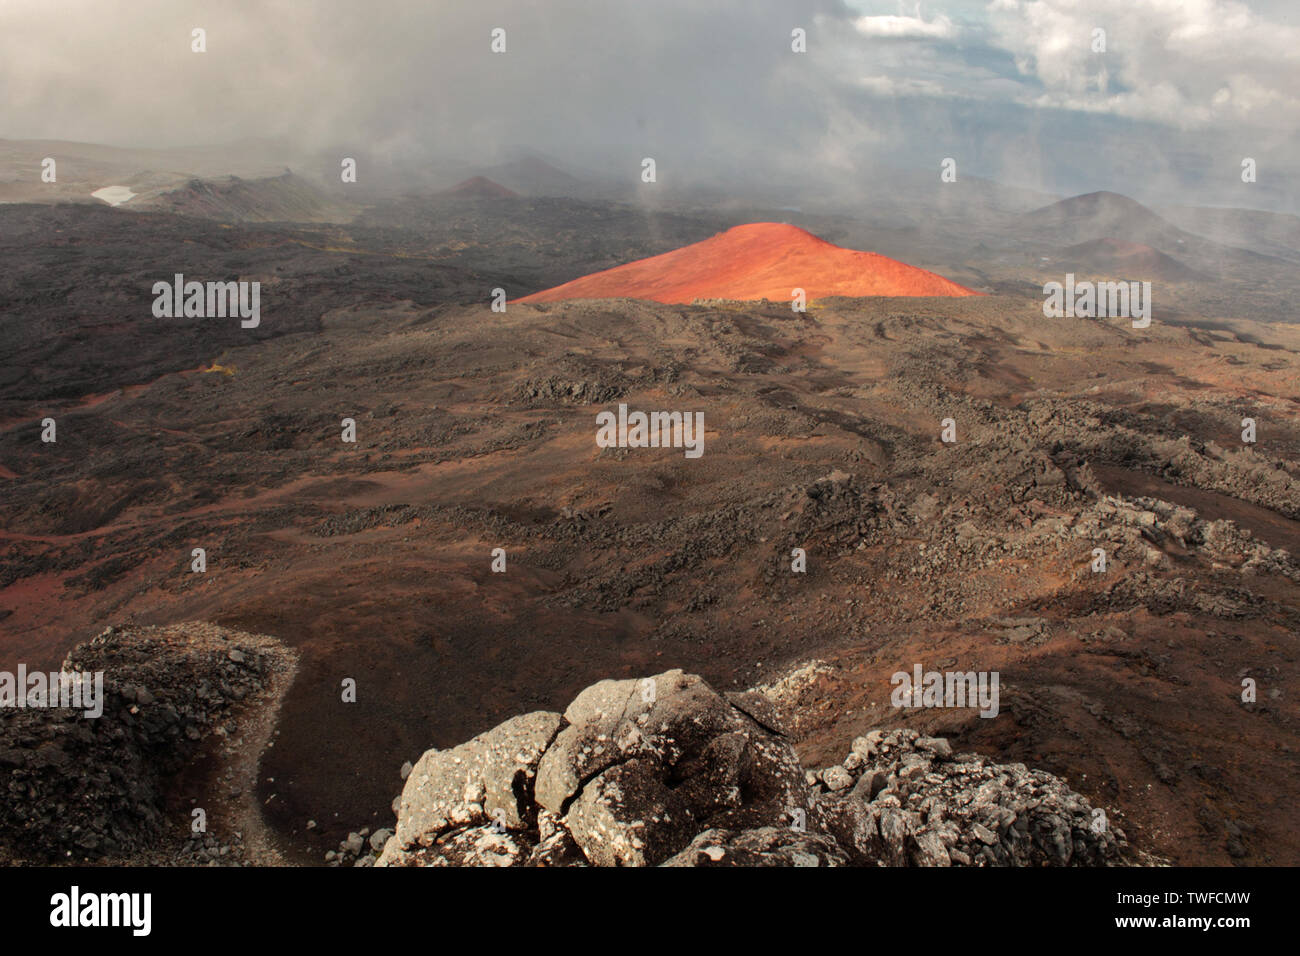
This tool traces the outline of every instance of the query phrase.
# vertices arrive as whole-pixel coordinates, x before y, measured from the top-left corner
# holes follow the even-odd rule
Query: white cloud
[[[940,13],[931,21],[924,20],[919,15],[914,17],[885,15],[877,16],[862,16],[853,21],[854,28],[864,36],[897,39],[901,38],[918,39],[948,39],[956,36],[957,30],[952,21]]]
[[[1010,53],[1020,72],[1042,86],[1026,94],[1025,103],[1103,113],[1188,127],[1279,118],[1293,125],[1300,111],[1295,82],[1300,66],[1300,29],[1268,20],[1236,0],[1151,0],[1137,5],[1128,0],[1095,0],[1085,5],[1073,0],[994,0],[988,6],[991,44]],[[1093,52],[1093,31],[1105,30],[1106,52]]]
[[[868,92],[874,95],[884,97],[907,95],[938,96],[946,95],[947,92],[942,84],[933,80],[913,77],[894,77],[886,75],[860,77],[859,85]]]

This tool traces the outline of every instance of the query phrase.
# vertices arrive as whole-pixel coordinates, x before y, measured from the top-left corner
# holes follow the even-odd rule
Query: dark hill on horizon
[[[591,195],[591,186],[579,178],[538,157],[529,155],[479,170],[473,178],[483,178],[504,186],[518,194],[536,197],[551,196],[582,198]]]
[[[1111,238],[1104,238],[1079,243],[1064,249],[1054,258],[1057,263],[1077,274],[1092,273],[1135,280],[1194,281],[1202,276],[1182,263],[1148,245]]]
[[[155,210],[225,222],[243,222],[256,223],[283,222],[324,223],[349,221],[355,214],[345,203],[328,195],[310,181],[287,170],[279,176],[251,180],[233,176],[216,179],[193,178],[178,188],[132,201],[122,208]]]
[[[518,193],[484,176],[474,176],[459,183],[455,186],[445,191],[446,195],[464,196],[499,199],[504,198],[520,198]]]
[[[1261,253],[1211,240],[1175,226],[1138,201],[1114,192],[1099,191],[1069,198],[1009,219],[1005,228],[1018,237],[1018,245],[1030,254],[1039,255],[1044,250],[1070,248],[1103,240],[1147,246],[1155,252],[1175,259],[1194,274],[1192,278],[1223,280],[1241,287],[1272,290],[1276,285],[1283,260]]]
[[[1178,245],[1180,240],[1194,237],[1169,223],[1140,202],[1115,192],[1099,191],[1068,198],[1017,216],[1018,222],[1036,234],[1046,233],[1056,237],[1058,243],[1072,245],[1093,240],[1112,238],[1145,244],[1160,249]]]

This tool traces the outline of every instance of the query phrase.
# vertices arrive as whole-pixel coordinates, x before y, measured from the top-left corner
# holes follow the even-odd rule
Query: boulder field
[[[562,713],[540,711],[517,716],[453,749],[427,751],[409,771],[403,792],[395,802],[398,824],[374,863],[379,866],[1014,866],[1125,865],[1139,861],[1121,830],[1107,824],[1106,814],[1052,775],[1017,764],[999,765],[911,729],[876,730],[856,739],[842,763],[812,771],[801,766],[773,702],[758,690],[720,694],[699,677],[672,669],[648,679],[600,681],[581,692]]]

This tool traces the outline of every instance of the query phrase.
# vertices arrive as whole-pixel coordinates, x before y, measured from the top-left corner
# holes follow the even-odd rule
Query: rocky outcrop
[[[74,709],[0,707],[0,857],[33,862],[123,859],[135,853],[157,849],[169,821],[164,818],[169,781],[198,755],[210,734],[226,738],[237,731],[233,718],[237,706],[264,688],[275,673],[286,667],[291,654],[273,638],[198,623],[162,628],[110,628],[70,651],[61,668],[69,672],[103,672],[103,714],[91,718]],[[184,862],[205,862],[225,852],[210,837],[193,839]],[[190,834],[189,808],[170,821],[174,830]]]
[[[998,765],[976,754],[955,754],[947,739],[920,736],[912,729],[873,732],[856,739],[843,763],[813,774],[811,828],[831,834],[854,864],[918,866],[1103,866],[1122,862],[1127,844],[1123,832],[1111,826],[1105,814],[1050,773],[1029,770],[1022,764]]]
[[[812,772],[802,768],[771,700],[758,692],[721,695],[697,676],[674,670],[641,680],[603,681],[581,692],[562,714],[538,712],[517,717],[451,750],[425,752],[409,775],[398,805],[398,825],[375,865],[601,866],[1102,865],[1126,862],[1127,840],[1084,800],[1051,774],[956,753],[945,739],[921,737],[913,730],[875,731],[857,740],[842,764]]]

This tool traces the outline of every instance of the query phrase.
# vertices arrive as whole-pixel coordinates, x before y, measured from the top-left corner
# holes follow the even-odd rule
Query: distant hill
[[[449,195],[453,195],[486,198],[520,198],[518,193],[484,176],[474,176],[459,183],[444,192]]]
[[[1180,239],[1186,240],[1189,236],[1137,201],[1117,193],[1101,191],[1072,197],[1026,213],[1019,217],[1021,223],[1037,232],[1047,232],[1057,237],[1059,242],[1074,244],[1098,239],[1115,238],[1161,248],[1177,245]]]
[[[1111,238],[1103,238],[1076,244],[1061,251],[1056,260],[1059,265],[1078,274],[1095,274],[1137,280],[1190,281],[1201,277],[1198,273],[1177,260],[1147,245]]]
[[[234,176],[211,180],[194,178],[177,188],[132,201],[128,208],[147,208],[220,221],[241,222],[343,222],[352,219],[352,212],[343,203],[330,197],[306,179],[287,171],[278,176],[261,179],[247,180]]]
[[[153,194],[178,188],[194,177],[206,179],[235,175],[250,178],[272,177],[285,167],[286,160],[270,161],[264,144],[248,143],[198,149],[127,149],[96,144],[53,140],[0,140],[0,202],[74,203],[101,204],[91,193],[108,187],[125,186],[137,195],[122,206],[131,209]],[[41,181],[42,161],[47,158],[54,159],[57,178],[52,184]]]
[[[491,167],[484,171],[484,176],[521,194],[532,196],[565,196],[570,197],[583,196],[588,192],[582,180],[535,156],[526,156],[506,163]]]
[[[1012,218],[1009,223],[1021,242],[1042,249],[1070,248],[1107,239],[1112,247],[1096,246],[1089,253],[1107,257],[1120,255],[1118,243],[1137,244],[1172,257],[1201,277],[1224,274],[1225,270],[1232,270],[1245,279],[1247,269],[1277,267],[1279,261],[1261,253],[1210,239],[1179,228],[1136,200],[1116,193],[1103,191],[1072,197]],[[1162,268],[1169,267],[1150,258],[1149,265]]]
[[[1162,208],[1161,214],[1173,224],[1214,241],[1251,250],[1258,253],[1300,261],[1300,216],[1251,209],[1184,206]]]

